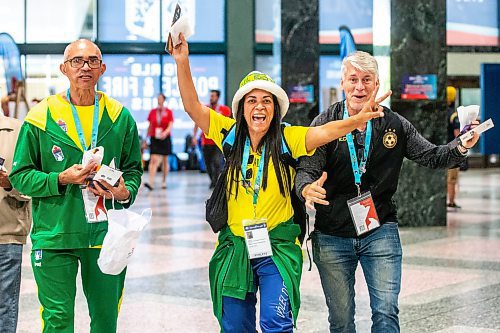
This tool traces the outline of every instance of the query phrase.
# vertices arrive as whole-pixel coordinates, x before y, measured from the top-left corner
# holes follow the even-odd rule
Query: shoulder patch
[[[49,96],[37,104],[32,108],[30,110],[27,115],[25,119],[25,122],[37,127],[42,130],[45,131],[47,119],[48,99],[52,97],[53,96]]]

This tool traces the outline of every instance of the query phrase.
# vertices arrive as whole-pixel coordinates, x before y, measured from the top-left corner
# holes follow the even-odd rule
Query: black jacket
[[[361,191],[371,191],[379,218],[381,223],[390,222],[397,222],[397,211],[393,196],[396,191],[400,172],[404,157],[414,161],[423,166],[435,169],[452,167],[462,162],[465,158],[456,147],[452,148],[452,144],[437,146],[431,143],[421,136],[410,122],[398,114],[384,107],[385,117],[372,120],[373,128],[372,136],[367,164],[367,171],[362,177]],[[357,189],[354,182],[354,178],[346,138],[343,137],[319,148],[313,156],[300,158],[295,179],[297,194],[303,199],[301,194],[304,187],[320,178],[322,171],[327,171],[328,176],[324,186],[326,193],[326,200],[330,202],[329,206],[321,205],[316,205],[315,229],[327,234],[343,237],[357,237],[346,201],[357,196]],[[327,111],[317,116],[310,126],[319,126],[333,120],[339,120],[343,118],[344,102],[338,102],[329,107]],[[360,147],[354,139],[356,150]]]

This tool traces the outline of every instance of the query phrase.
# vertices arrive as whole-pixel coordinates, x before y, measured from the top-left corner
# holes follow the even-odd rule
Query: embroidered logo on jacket
[[[391,149],[395,147],[397,143],[397,135],[393,129],[389,129],[384,132],[386,132],[383,137],[383,143],[385,147]]]
[[[64,155],[60,147],[59,147],[55,145],[52,148],[52,153],[55,159],[55,160],[59,162],[64,160]]]

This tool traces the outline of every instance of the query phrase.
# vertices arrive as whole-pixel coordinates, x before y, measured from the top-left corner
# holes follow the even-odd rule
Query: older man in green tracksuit
[[[99,213],[100,219],[89,216],[89,201],[84,202],[83,197],[92,198],[96,208],[102,202],[108,209],[114,197],[116,209],[127,208],[134,202],[141,180],[142,170],[138,134],[135,122],[128,110],[115,100],[95,90],[96,83],[106,68],[100,50],[93,42],[81,39],[67,46],[60,69],[69,79],[70,87],[66,92],[46,98],[29,112],[21,129],[15,153],[13,167],[10,179],[14,187],[33,198],[33,219],[31,260],[41,305],[42,332],[74,333],[74,306],[78,266],[81,266],[82,285],[88,304],[91,320],[90,333],[116,333],[117,318],[121,301],[125,276],[125,270],[119,275],[107,275],[101,272],[96,262],[107,228],[106,215],[101,206]],[[82,160],[84,153],[97,147],[105,148],[102,164],[114,166],[124,172],[116,187],[104,182],[85,188],[81,186],[97,166],[93,161],[84,166]]]

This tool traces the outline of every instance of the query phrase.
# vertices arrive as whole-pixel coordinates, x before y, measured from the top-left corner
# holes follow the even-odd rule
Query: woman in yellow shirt
[[[302,255],[300,246],[296,241],[301,228],[293,222],[293,210],[290,198],[290,192],[293,186],[294,170],[280,160],[283,143],[287,145],[293,158],[313,154],[316,148],[345,135],[373,118],[383,116],[382,109],[377,103],[386,98],[389,92],[375,102],[375,90],[362,112],[345,120],[331,122],[319,127],[286,126],[282,131],[281,120],[288,110],[289,102],[286,92],[267,75],[259,72],[252,72],[242,80],[232,102],[233,119],[221,116],[199,101],[192,79],[188,56],[188,44],[181,33],[181,42],[172,52],[176,62],[179,87],[185,110],[197,125],[221,148],[223,139],[234,124],[235,128],[234,142],[227,158],[228,176],[227,180],[228,226],[220,231],[218,245],[209,264],[211,292],[214,311],[223,332],[256,332],[256,291],[260,290],[260,325],[262,332],[292,332],[300,305],[299,285],[302,269]]]

